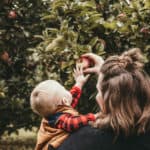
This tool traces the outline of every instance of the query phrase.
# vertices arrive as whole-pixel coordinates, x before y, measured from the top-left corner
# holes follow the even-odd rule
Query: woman
[[[84,71],[87,73],[98,73],[98,78],[97,87],[98,93],[96,99],[101,109],[101,111],[98,118],[92,127],[85,127],[74,133],[57,149],[60,150],[134,150],[132,149],[141,150],[150,150],[150,79],[143,69],[143,58],[139,49],[135,48],[125,52],[121,55],[111,56],[103,63],[102,58],[94,54],[89,53],[84,55],[86,57],[92,59],[95,65],[91,68],[88,68]]]

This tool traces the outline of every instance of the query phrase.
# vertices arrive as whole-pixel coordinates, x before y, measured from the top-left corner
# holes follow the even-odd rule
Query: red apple
[[[12,61],[10,57],[9,56],[8,52],[6,51],[4,51],[0,57],[0,59],[4,61],[4,62],[9,64],[10,66],[12,63]]]
[[[118,20],[122,21],[126,21],[127,19],[127,17],[125,13],[122,13],[117,16]]]
[[[122,13],[117,16],[119,17],[126,17],[126,14],[124,13]]]
[[[12,19],[16,19],[17,15],[17,13],[13,10],[11,10],[8,14],[8,18]]]
[[[9,60],[9,55],[7,51],[4,51],[0,57],[4,62],[8,62]]]
[[[148,27],[145,27],[141,28],[140,32],[145,34],[149,34],[150,32],[149,28]]]
[[[89,58],[85,57],[81,57],[80,59],[80,63],[82,63],[84,69],[89,67],[93,64],[91,60]]]

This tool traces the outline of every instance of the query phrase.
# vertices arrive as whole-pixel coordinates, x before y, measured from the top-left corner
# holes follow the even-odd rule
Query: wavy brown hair
[[[111,56],[105,61],[101,69],[101,73],[103,74],[103,78],[98,88],[100,88],[102,92],[102,96],[104,101],[105,112],[100,112],[99,117],[94,125],[94,126],[102,128],[111,128],[118,136],[121,132],[126,136],[144,133],[150,130],[150,79],[148,75],[144,72],[143,67],[143,57],[139,48],[134,48],[125,52],[121,55]]]

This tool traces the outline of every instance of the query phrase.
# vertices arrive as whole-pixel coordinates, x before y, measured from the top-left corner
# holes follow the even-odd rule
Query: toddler
[[[70,133],[78,129],[83,126],[88,125],[89,121],[95,121],[96,117],[96,115],[89,113],[85,115],[81,115],[78,111],[74,109],[78,103],[81,94],[81,90],[83,86],[87,80],[89,75],[84,76],[83,72],[82,65],[77,65],[76,69],[74,71],[74,77],[76,82],[75,84],[70,91],[68,91],[60,84],[57,81],[53,80],[47,80],[40,83],[35,87],[31,94],[30,101],[32,110],[39,115],[43,117],[38,133],[37,142],[35,150],[48,150],[57,148],[68,136],[69,134]]]

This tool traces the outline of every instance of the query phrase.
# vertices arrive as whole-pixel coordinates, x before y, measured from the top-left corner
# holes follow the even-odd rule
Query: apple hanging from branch
[[[17,14],[16,11],[12,10],[10,12],[9,10],[8,17],[10,19],[16,19],[17,18]]]

